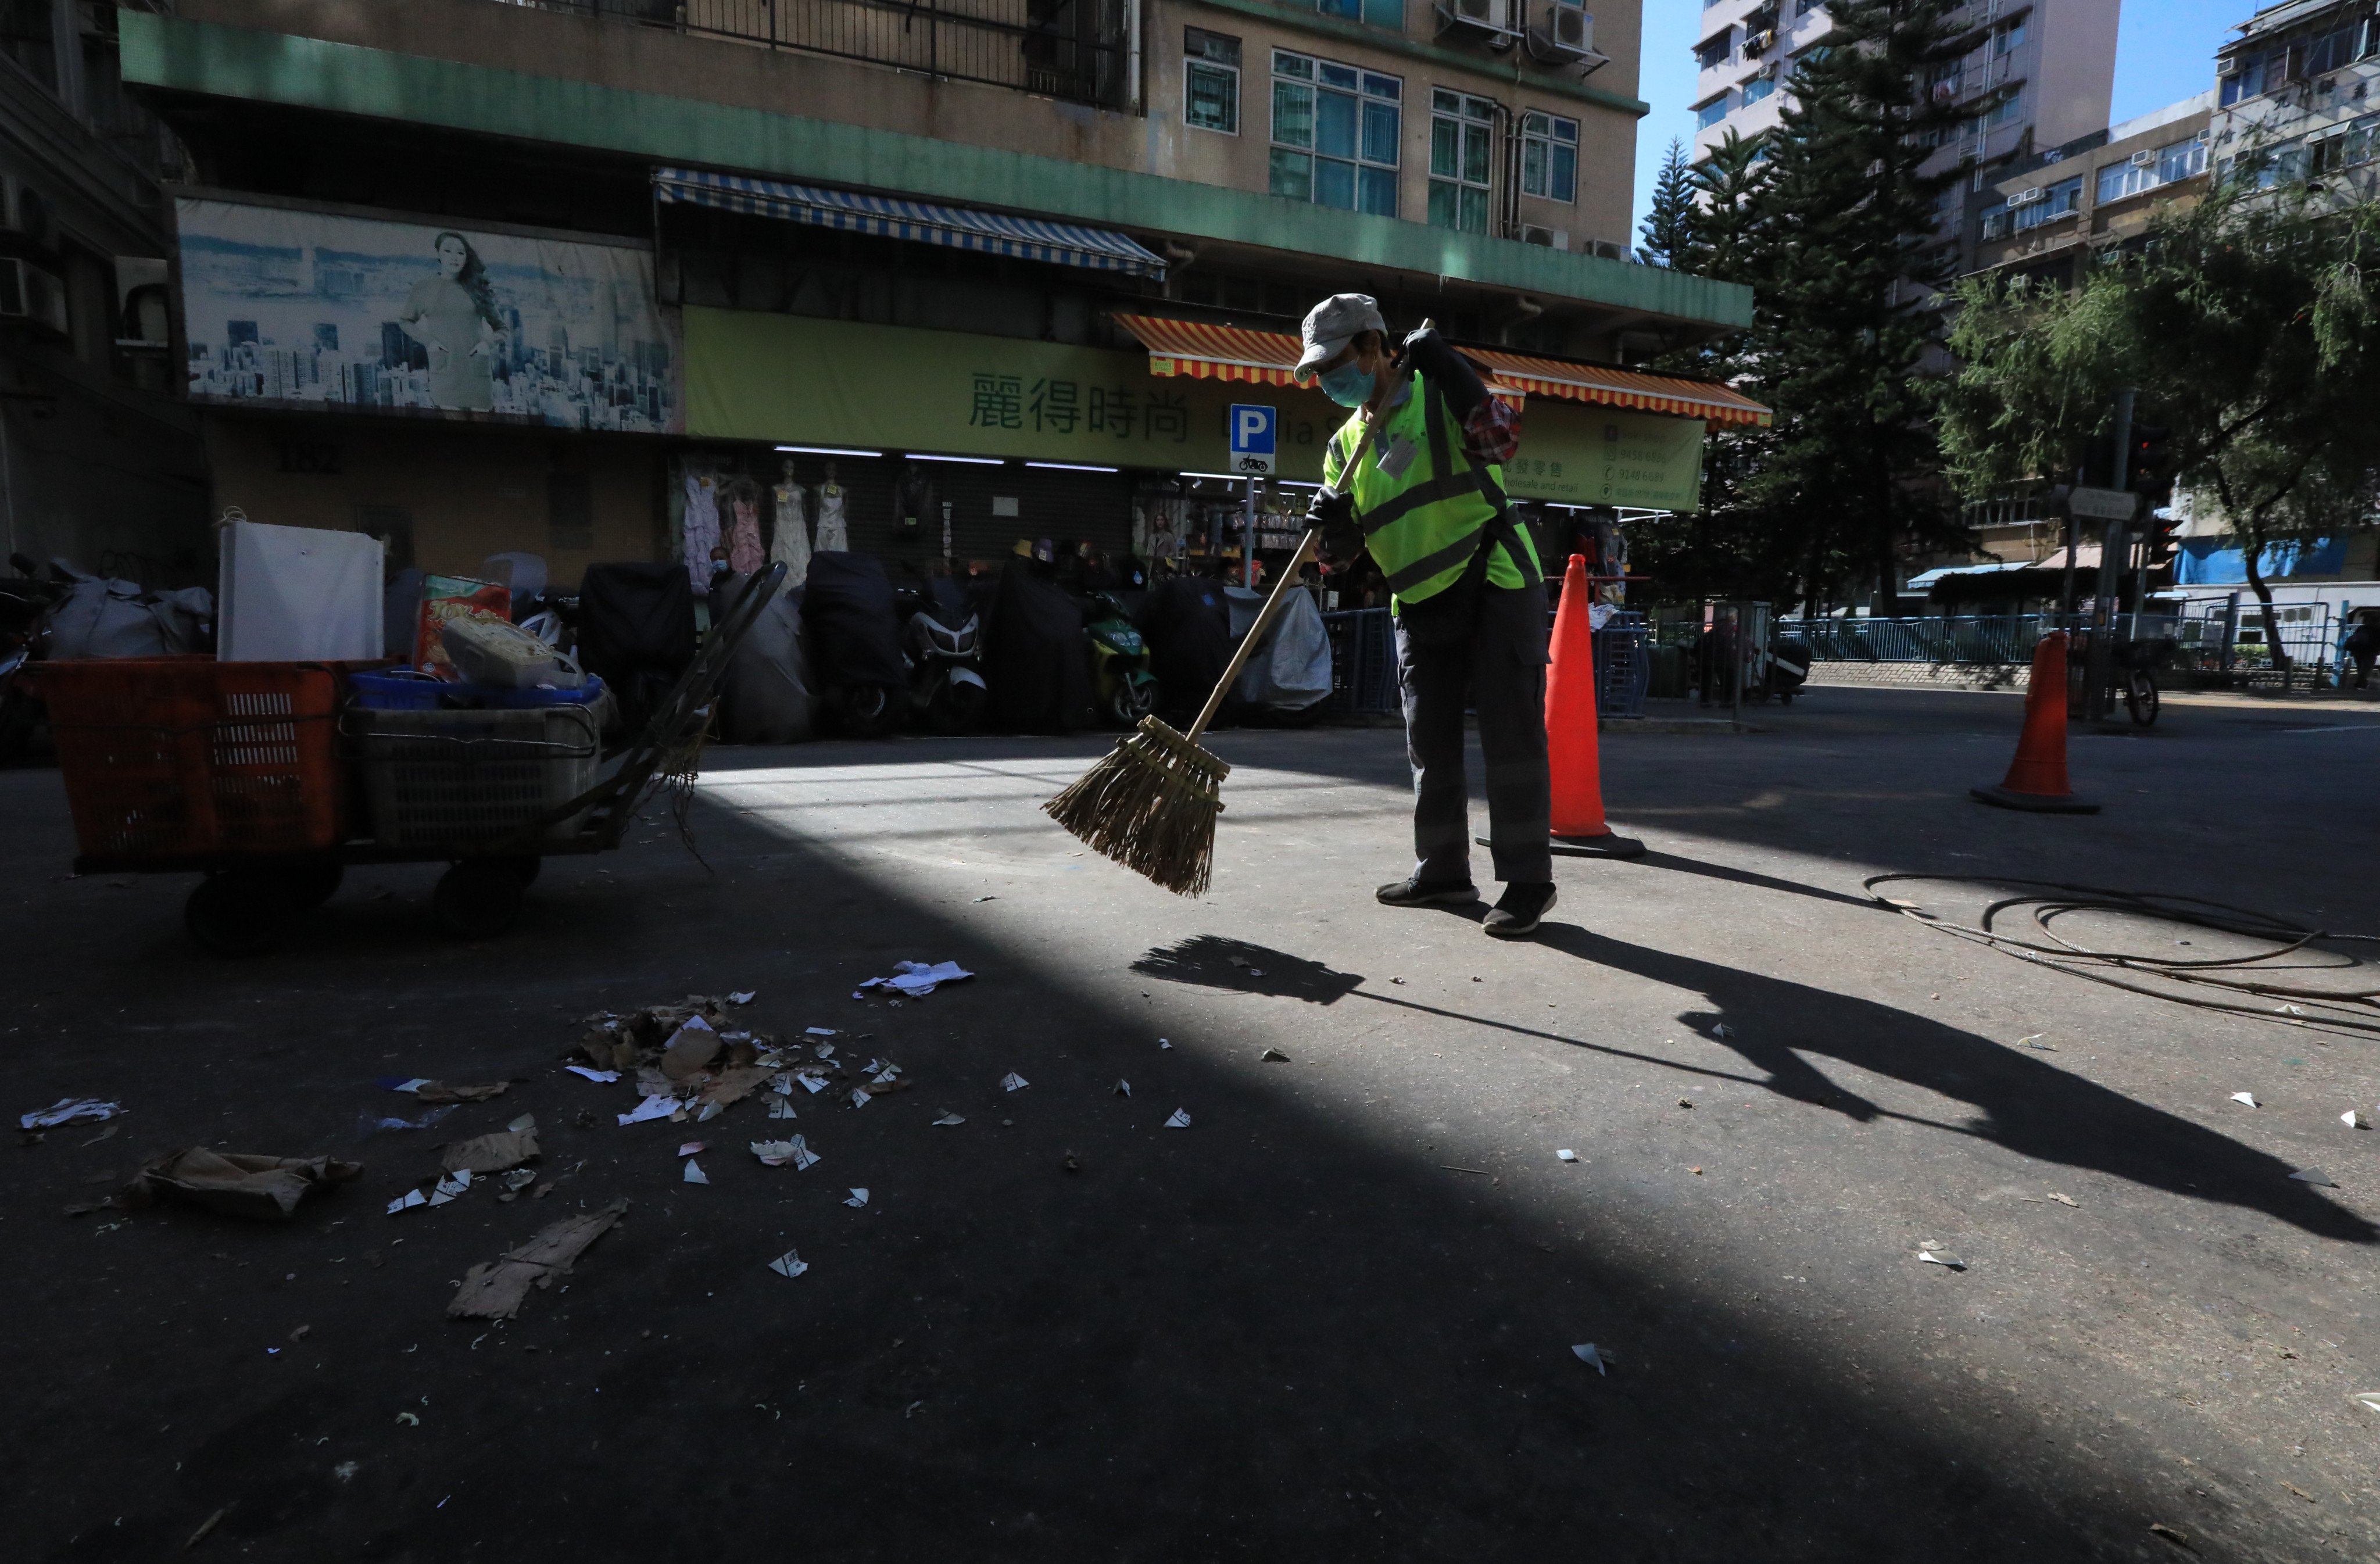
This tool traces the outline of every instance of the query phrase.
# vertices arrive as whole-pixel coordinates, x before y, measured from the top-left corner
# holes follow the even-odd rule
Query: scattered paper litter
[[[683,1165],[683,1182],[695,1184],[707,1184],[710,1182],[694,1159],[688,1158]]]
[[[585,1066],[573,1064],[565,1066],[568,1072],[598,1084],[613,1084],[620,1080],[620,1072],[616,1070],[598,1070]]]
[[[359,1117],[358,1127],[359,1134],[391,1131],[409,1131],[431,1127],[456,1110],[454,1104],[430,1109],[415,1119],[409,1120],[401,1117],[378,1115],[369,1112]]]
[[[805,1029],[805,1035],[813,1037],[829,1037],[839,1036],[839,1029],[811,1026]]]
[[[864,1207],[868,1202],[869,1191],[866,1188],[853,1186],[850,1190],[850,1197],[842,1204],[854,1208]]]
[[[2258,1103],[2251,1093],[2244,1091],[2232,1094],[2229,1099],[2252,1108],[2257,1107]]]
[[[860,992],[872,988],[887,988],[909,998],[922,998],[931,994],[941,984],[969,978],[976,975],[962,968],[954,961],[935,964],[905,961],[895,963],[893,976],[868,979],[859,986]]]
[[[705,1149],[707,1143],[700,1141],[690,1141],[681,1144],[675,1154],[681,1158],[697,1155]]]
[[[2033,1034],[2017,1039],[2016,1046],[2039,1051],[2058,1051],[2055,1047],[2046,1042],[2046,1034]]]
[[[1946,1254],[1928,1249],[1921,1249],[1918,1256],[1922,1262],[1930,1263],[1956,1270],[1962,1270],[1966,1268],[1964,1262]]]
[[[791,1101],[783,1097],[773,1097],[769,1099],[769,1117],[773,1120],[793,1120],[797,1116]]]
[[[1290,1057],[1278,1049],[1267,1047],[1259,1056],[1259,1062],[1291,1062]]]
[[[666,1096],[655,1096],[643,1097],[635,1110],[629,1113],[617,1115],[617,1122],[623,1126],[658,1119],[665,1119],[677,1110],[679,1105],[674,1097]]]
[[[706,1122],[719,1116],[723,1110],[723,1106],[721,1102],[715,1100],[704,1102],[696,1116],[696,1122]]]
[[[804,1136],[797,1135],[793,1138],[793,1164],[797,1171],[805,1170],[823,1159],[808,1147]]]
[[[1000,1084],[1003,1091],[1010,1092],[1025,1088],[1030,1085],[1027,1081],[1015,1073],[1012,1072],[1003,1076]]]
[[[964,1124],[966,1121],[963,1116],[946,1110],[942,1116],[931,1121],[932,1127],[951,1127]]]
[[[2338,1187],[2322,1169],[2312,1167],[2297,1170],[2290,1175],[2290,1179],[2320,1187],[2330,1188]]]
[[[1573,1344],[1572,1352],[1579,1360],[1597,1370],[1597,1374],[1607,1376],[1609,1355],[1593,1343]]]
[[[528,1187],[534,1182],[538,1175],[534,1170],[519,1169],[503,1175],[502,1182],[507,1191],[516,1193]]]
[[[541,1153],[533,1128],[526,1132],[497,1132],[454,1143],[444,1147],[441,1167],[447,1171],[466,1170],[482,1173],[501,1172],[526,1161],[540,1159]]]
[[[863,1088],[855,1088],[850,1095],[849,1105],[854,1108],[864,1106],[872,1099],[871,1095]]]
[[[421,1087],[435,1084],[429,1078],[417,1077],[391,1083],[390,1089],[397,1092],[410,1094],[418,1093]]]
[[[2046,1196],[2048,1200],[2064,1205],[2068,1206],[2079,1208],[2079,1203],[2072,1197],[2062,1193],[2051,1192]]]
[[[2306,1013],[2301,1007],[2293,1003],[2285,1003],[2277,1007],[2276,1013],[2295,1016],[2301,1016]]]
[[[1161,1037],[1158,1040],[1160,1049],[1164,1050],[1170,1050],[1173,1047],[1168,1039]]]
[[[628,1205],[624,1197],[603,1208],[565,1218],[550,1225],[495,1261],[477,1264],[468,1270],[447,1311],[449,1316],[507,1319],[516,1317],[531,1287],[549,1288],[556,1279],[568,1276],[577,1258],[617,1221]]]
[[[460,1169],[449,1172],[436,1182],[427,1203],[434,1206],[449,1203],[469,1187],[473,1176],[468,1169]]]
[[[782,1097],[790,1097],[794,1086],[794,1077],[789,1073],[781,1073],[771,1079],[769,1090]]]
[[[738,992],[731,992],[726,996],[730,1003],[740,1007],[750,1004],[757,996],[757,991],[742,991]]]
[[[1132,1095],[1132,1088],[1128,1080],[1119,1078],[1113,1089],[1114,1094],[1129,1098]]]
[[[815,1095],[824,1090],[828,1083],[823,1075],[807,1073],[797,1074],[793,1078],[808,1092]]]
[[[421,1101],[434,1103],[468,1103],[483,1101],[504,1094],[509,1088],[509,1082],[504,1081],[471,1084],[451,1085],[432,1080],[418,1080],[407,1083],[395,1089],[408,1092]]]
[[[1713,1024],[1710,1033],[1711,1037],[1723,1039],[1734,1036],[1736,1031],[1725,1023]]]
[[[788,1279],[797,1278],[810,1268],[808,1263],[801,1260],[795,1251],[788,1250],[783,1255],[770,1262],[767,1268]]]
[[[2365,1391],[2353,1393],[2350,1399],[2368,1409],[2376,1412],[2380,1412],[2380,1391]]]
[[[821,1159],[808,1147],[805,1136],[796,1135],[785,1140],[749,1143],[749,1150],[766,1166],[782,1166],[790,1161],[798,1170],[805,1170]]]
[[[1578,1158],[1574,1151],[1570,1149],[1559,1149],[1556,1154],[1559,1160],[1565,1162],[1576,1162]]]
[[[2356,1109],[2349,1109],[2340,1115],[2341,1121],[2350,1128],[2368,1128],[2368,1121],[2362,1117]]]
[[[127,1111],[119,1103],[96,1099],[77,1099],[65,1097],[49,1109],[20,1115],[20,1128],[25,1130],[48,1129],[79,1120],[104,1121]]]
[[[1165,1122],[1163,1127],[1178,1129],[1190,1127],[1192,1121],[1185,1109],[1177,1109]]]
[[[386,1208],[386,1214],[395,1215],[406,1209],[423,1206],[428,1203],[420,1190],[417,1188],[408,1191],[403,1195],[390,1201]]]

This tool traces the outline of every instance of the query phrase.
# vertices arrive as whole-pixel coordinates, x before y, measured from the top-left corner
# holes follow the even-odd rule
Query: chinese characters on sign
[[[1137,429],[1142,442],[1187,443],[1191,431],[1187,398],[1183,393],[1104,386],[1053,377],[1028,382],[1021,375],[978,370],[972,374],[971,408],[966,421],[969,428],[1075,434],[1079,430],[1130,441]]]

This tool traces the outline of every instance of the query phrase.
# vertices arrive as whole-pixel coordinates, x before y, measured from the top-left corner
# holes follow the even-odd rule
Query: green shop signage
[[[848,446],[1206,473],[1229,471],[1229,408],[1233,402],[1261,402],[1278,408],[1277,476],[1318,482],[1323,443],[1345,416],[1317,391],[1148,374],[1147,355],[980,335],[690,307],[684,309],[686,431],[694,438]],[[1692,508],[1698,491],[1702,425],[1697,421],[1530,398],[1519,453],[1505,473],[1514,497],[1564,503]]]

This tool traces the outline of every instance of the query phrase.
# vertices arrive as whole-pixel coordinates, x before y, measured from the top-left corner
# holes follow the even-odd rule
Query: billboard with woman
[[[683,428],[676,321],[654,301],[650,246],[200,198],[177,198],[179,285],[190,398],[200,401],[345,411],[394,411],[589,430],[674,433]]]

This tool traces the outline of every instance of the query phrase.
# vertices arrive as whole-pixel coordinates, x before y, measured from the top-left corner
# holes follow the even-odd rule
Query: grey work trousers
[[[1515,883],[1550,883],[1549,782],[1544,709],[1548,633],[1545,587],[1538,583],[1514,589],[1483,585],[1476,591],[1476,612],[1465,625],[1456,604],[1431,600],[1406,608],[1396,622],[1398,673],[1415,786],[1415,874],[1424,883],[1469,883],[1471,834],[1465,759],[1465,700],[1477,713],[1489,817],[1488,841],[1495,879]]]

